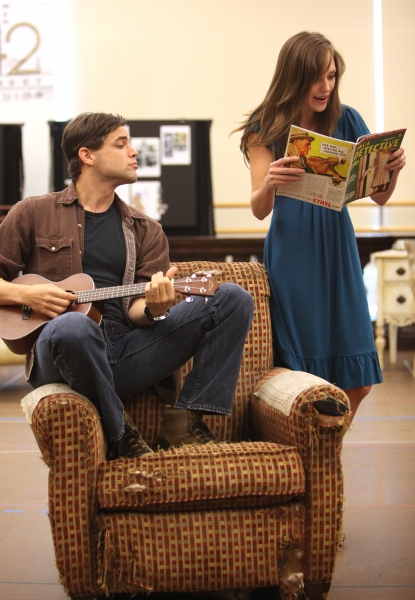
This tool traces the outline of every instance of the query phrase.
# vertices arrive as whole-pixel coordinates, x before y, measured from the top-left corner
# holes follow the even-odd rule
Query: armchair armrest
[[[342,520],[343,506],[343,477],[341,461],[342,440],[350,424],[350,404],[344,392],[332,384],[308,374],[294,372],[281,368],[274,368],[259,381],[254,390],[252,401],[255,439],[296,446],[303,461],[306,478],[305,507],[305,543],[304,572],[307,598],[324,598],[329,589],[334,569],[336,557],[343,540]],[[318,413],[313,404],[316,400],[322,400],[330,397],[346,406],[347,410],[343,416],[329,416]],[[278,386],[278,380],[281,376],[283,383]],[[276,385],[268,386],[271,381]]]
[[[67,385],[55,384],[38,388],[22,400],[22,405],[31,426],[45,462],[49,468],[49,513],[58,571],[66,592],[74,596],[93,594],[97,591],[96,556],[96,542],[92,523],[98,511],[98,503],[96,494],[99,463],[105,460],[106,445],[98,413],[95,407],[85,398],[74,392]]]

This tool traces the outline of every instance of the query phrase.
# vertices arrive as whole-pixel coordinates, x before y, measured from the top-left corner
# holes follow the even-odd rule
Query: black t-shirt
[[[84,256],[82,262],[83,272],[91,276],[98,288],[122,285],[126,261],[126,252],[125,239],[122,229],[121,216],[114,201],[108,210],[102,213],[96,213],[85,210],[85,233]],[[122,323],[127,323],[122,308],[122,298],[118,298],[105,301],[106,313],[102,316]]]

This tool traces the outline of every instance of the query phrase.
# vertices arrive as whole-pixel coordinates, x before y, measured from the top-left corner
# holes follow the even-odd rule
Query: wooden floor
[[[346,435],[343,452],[346,498],[344,551],[339,558],[333,583],[328,600],[415,600],[415,380],[405,365],[405,361],[412,363],[414,352],[398,352],[398,363],[392,367],[386,363],[383,384],[375,387],[366,399],[355,419],[352,430]],[[26,422],[20,407],[20,400],[30,389],[23,379],[22,367],[0,367],[0,600],[63,600],[67,597],[58,583],[47,512],[47,469],[42,461],[32,433]]]

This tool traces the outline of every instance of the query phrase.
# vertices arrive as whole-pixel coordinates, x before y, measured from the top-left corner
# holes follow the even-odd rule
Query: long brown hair
[[[334,48],[329,40],[319,33],[303,31],[293,36],[286,41],[279,54],[272,82],[262,103],[250,113],[245,121],[236,131],[243,131],[240,146],[246,161],[249,162],[248,137],[254,132],[258,133],[254,145],[263,145],[274,148],[276,160],[284,155],[290,124],[299,124],[301,109],[310,91],[311,87],[328,68],[329,61],[333,58],[336,68],[335,84],[326,109],[320,113],[316,113],[317,132],[331,136],[341,115],[341,107],[338,90],[341,77],[345,69],[345,64],[341,56]]]

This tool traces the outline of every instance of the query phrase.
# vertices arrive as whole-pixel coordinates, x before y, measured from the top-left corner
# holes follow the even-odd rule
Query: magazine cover
[[[397,150],[401,145],[406,129],[401,129],[385,133],[375,134],[363,136],[357,141],[350,173],[347,186],[344,204],[347,204],[355,200],[387,191],[392,177],[393,171],[386,171],[385,167],[389,160],[391,154]]]
[[[329,137],[291,125],[285,156],[298,157],[298,161],[292,162],[290,167],[302,168],[305,172],[301,181],[281,186],[276,193],[308,202],[334,210],[341,211],[344,205],[354,200],[387,190],[393,172],[385,171],[384,167],[391,153],[400,148],[405,129],[385,133],[364,135],[355,143]]]

